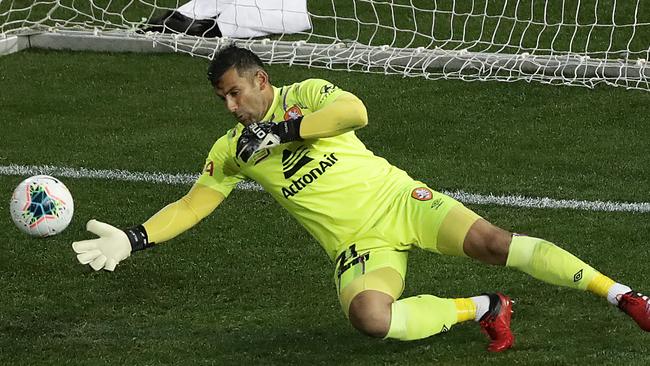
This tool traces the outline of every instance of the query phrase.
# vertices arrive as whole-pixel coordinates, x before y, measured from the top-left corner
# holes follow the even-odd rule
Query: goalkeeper
[[[311,79],[278,88],[273,85],[260,59],[250,51],[230,45],[216,54],[209,67],[208,77],[216,93],[239,123],[216,141],[207,157],[202,174],[184,197],[162,209],[143,224],[123,231],[95,220],[88,221],[87,229],[100,237],[71,244],[79,261],[97,270],[112,270],[132,253],[169,240],[192,227],[218,207],[239,181],[254,179],[318,241],[334,264],[334,281],[343,311],[356,329],[373,337],[412,340],[424,338],[448,330],[456,323],[475,320],[490,338],[488,350],[498,352],[510,348],[515,341],[509,326],[513,302],[502,293],[490,293],[464,298],[442,298],[429,294],[402,298],[409,250],[416,247],[439,254],[469,257],[485,263],[516,268],[544,282],[591,292],[606,299],[634,319],[643,330],[650,331],[650,303],[647,297],[604,275],[563,249],[543,239],[510,233],[491,224],[452,198],[435,191],[366,149],[353,131],[368,124],[364,104],[355,96],[324,80]]]

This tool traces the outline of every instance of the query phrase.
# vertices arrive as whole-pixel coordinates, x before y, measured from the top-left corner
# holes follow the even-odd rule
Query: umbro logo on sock
[[[583,271],[581,268],[579,271],[574,274],[573,279],[574,282],[578,282],[582,279],[583,275]]]

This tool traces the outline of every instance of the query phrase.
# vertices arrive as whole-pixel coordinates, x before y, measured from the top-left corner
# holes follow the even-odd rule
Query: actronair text
[[[309,185],[317,180],[321,175],[325,174],[326,170],[334,165],[338,160],[333,153],[328,155],[324,155],[325,159],[319,161],[319,165],[308,172],[298,179],[292,180],[290,185],[282,188],[282,190],[285,200],[299,193],[303,189]]]

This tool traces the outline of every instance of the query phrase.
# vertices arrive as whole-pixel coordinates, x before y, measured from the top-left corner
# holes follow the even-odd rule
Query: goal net
[[[27,47],[124,51],[168,51],[183,52],[210,58],[219,47],[234,41],[251,49],[267,62],[295,64],[363,72],[374,72],[432,79],[446,78],[467,80],[530,81],[591,87],[601,83],[634,89],[650,90],[650,1],[642,0],[313,0],[305,4],[309,25],[306,30],[286,29],[287,21],[294,10],[287,10],[287,5],[306,2],[302,0],[193,0],[213,3],[216,10],[229,6],[250,11],[263,6],[253,23],[266,21],[261,10],[274,12],[287,19],[264,36],[235,38],[225,37],[189,36],[183,32],[140,32],[145,21],[183,6],[186,0],[0,0],[0,54]],[[221,28],[255,28],[248,17],[222,19],[218,19]]]

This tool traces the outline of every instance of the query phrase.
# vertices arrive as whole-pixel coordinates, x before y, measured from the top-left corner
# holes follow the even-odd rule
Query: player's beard
[[[264,113],[254,113],[256,112],[246,110],[244,111],[239,110],[239,111],[233,113],[233,115],[237,121],[244,125],[245,126],[247,126],[253,123],[260,122],[263,117],[264,117]]]
[[[239,122],[245,126],[247,126],[253,123],[260,122],[265,115],[269,107],[270,106],[266,105],[262,94],[261,93],[253,97],[249,97],[245,102],[241,103],[246,106],[246,109],[241,108],[241,104],[239,109],[233,113],[238,122]]]
[[[255,119],[250,113],[233,113],[233,115],[237,121],[244,125],[245,126],[247,126],[257,121]]]

